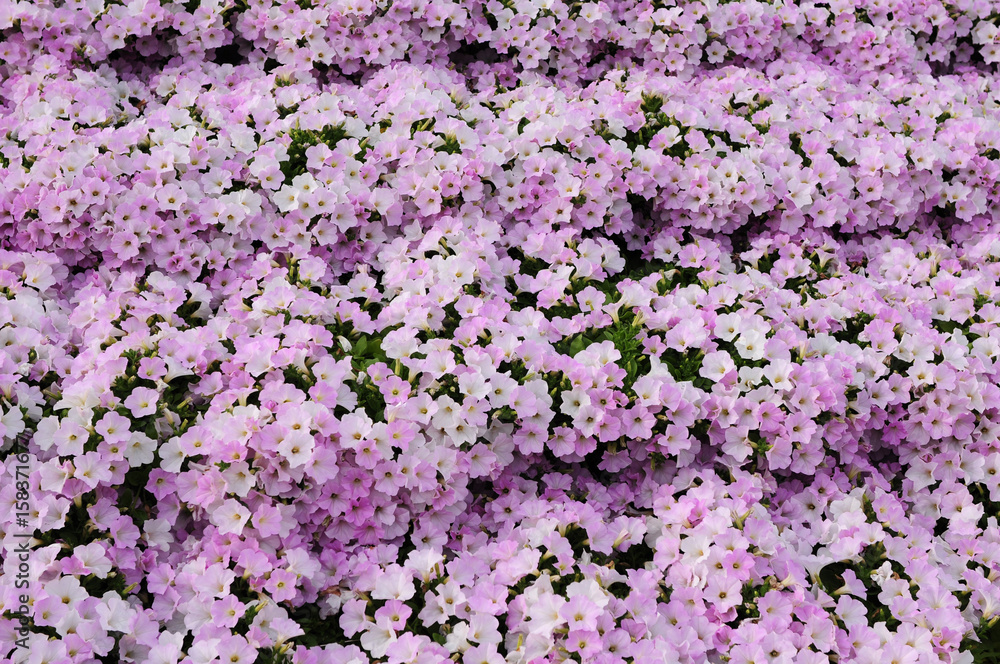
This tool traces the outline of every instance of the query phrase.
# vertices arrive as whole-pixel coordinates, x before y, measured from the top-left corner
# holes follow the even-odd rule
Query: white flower
[[[151,545],[165,551],[169,549],[169,545],[175,540],[172,533],[173,524],[166,519],[149,519],[143,523],[143,532],[145,536],[145,540]]]
[[[171,473],[178,473],[186,456],[181,445],[177,438],[172,438],[164,443],[159,450],[161,459],[160,468],[165,471]]]
[[[131,467],[135,467],[151,463],[154,459],[157,446],[157,441],[140,432],[133,432],[128,443],[123,452]]]
[[[42,491],[59,493],[70,475],[70,471],[71,465],[69,461],[58,463],[59,459],[55,458],[49,460],[39,468],[39,485]]]
[[[764,375],[763,369],[754,367],[741,366],[738,373],[740,386],[743,390],[747,391],[758,385],[761,381]]]
[[[783,359],[774,359],[768,366],[763,369],[763,374],[770,382],[775,389],[782,390],[790,390],[794,387],[790,379],[790,375],[794,366],[790,361]]]
[[[95,387],[92,383],[82,381],[66,387],[63,391],[62,398],[52,406],[53,410],[70,409],[79,411],[94,409],[100,402],[100,397]]]
[[[256,483],[255,477],[246,461],[236,461],[229,466],[223,473],[228,492],[241,497],[246,497],[251,489]]]
[[[244,527],[250,516],[249,510],[239,502],[233,499],[228,499],[223,502],[221,507],[211,511],[210,518],[211,522],[218,527],[220,534],[233,534],[238,535],[242,532]]]
[[[575,417],[581,408],[591,405],[591,399],[587,391],[582,388],[575,388],[571,390],[561,392],[562,400],[560,407],[561,412],[570,417]]]
[[[593,23],[603,17],[603,8],[602,4],[596,3],[586,3],[581,6],[580,13],[580,17],[589,23]]]
[[[881,586],[889,579],[891,578],[893,573],[891,565],[887,560],[876,570],[871,573],[871,579]]]
[[[131,606],[121,598],[117,591],[107,591],[102,597],[102,602],[96,606],[96,611],[99,617],[101,627],[106,630],[125,632],[129,631],[131,619],[134,613]]]
[[[566,591],[567,597],[571,599],[576,596],[580,595],[585,597],[599,607],[603,609],[610,601],[607,592],[593,579],[586,579],[572,583],[568,586]]]
[[[566,622],[560,615],[560,610],[567,600],[560,596],[542,591],[538,596],[536,601],[530,604],[528,611],[530,621],[527,625],[532,633],[550,635],[553,629]]]
[[[369,624],[366,631],[361,637],[361,645],[375,658],[380,658],[384,656],[388,648],[397,638],[395,631],[389,625],[386,619],[381,619],[375,623]]]
[[[281,442],[277,446],[277,451],[287,460],[290,467],[297,467],[303,465],[308,462],[311,457],[315,444],[315,442],[312,434],[305,430],[300,429],[289,431]]]
[[[741,333],[739,338],[735,344],[740,355],[744,359],[755,361],[762,359],[764,356],[764,346],[766,339],[763,333],[754,329],[750,329]]]
[[[298,208],[298,200],[300,192],[297,188],[286,185],[273,194],[273,202],[281,212],[289,212]]]
[[[398,565],[390,565],[379,575],[371,595],[372,599],[381,600],[397,599],[407,601],[414,596],[415,590],[411,573]]]
[[[34,444],[38,446],[42,451],[46,451],[54,444],[56,435],[60,428],[59,417],[51,415],[40,420],[36,427],[33,439]]]
[[[712,539],[706,535],[701,533],[689,536],[681,542],[680,549],[685,553],[685,564],[692,565],[706,559],[711,551]]]
[[[105,554],[104,547],[98,542],[92,542],[84,546],[77,546],[74,550],[74,556],[92,573],[98,578],[105,579],[112,568],[112,564]]]
[[[292,186],[296,191],[300,191],[304,193],[312,193],[318,188],[318,184],[313,176],[308,173],[304,173],[295,177],[292,182]]]
[[[716,336],[724,341],[731,342],[741,331],[741,325],[742,321],[740,316],[736,313],[718,315],[715,320],[714,331]]]
[[[431,578],[436,577],[440,572],[440,565],[444,562],[444,557],[439,551],[432,549],[420,549],[410,553],[406,561],[406,566],[419,574],[425,583],[429,582]]]
[[[188,658],[195,664],[207,664],[210,662],[217,661],[218,645],[221,639],[215,638],[205,639],[196,640],[187,652]]]
[[[475,397],[477,399],[483,399],[488,393],[489,385],[480,372],[474,371],[475,372],[466,373],[459,377],[458,381],[461,392],[466,395]]]
[[[731,371],[735,369],[735,365],[731,357],[726,351],[721,350],[707,354],[704,359],[698,374],[704,378],[717,382],[721,380]]]
[[[471,645],[468,640],[469,632],[469,623],[462,621],[453,626],[452,630],[448,635],[446,639],[445,646],[451,653],[459,652],[463,652],[468,649]]]

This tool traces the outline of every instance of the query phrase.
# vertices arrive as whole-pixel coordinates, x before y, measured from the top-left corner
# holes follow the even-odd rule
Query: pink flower
[[[385,652],[387,664],[412,664],[417,661],[422,648],[428,644],[429,640],[427,636],[408,633],[403,633],[394,641],[388,645]]]
[[[83,454],[84,450],[84,445],[90,437],[87,430],[79,423],[69,419],[65,419],[58,423],[58,427],[52,436],[55,444],[57,453],[61,456],[78,456]]]
[[[264,588],[270,595],[275,602],[280,602],[293,599],[297,593],[296,587],[298,578],[296,574],[282,569],[274,569],[270,574]]]
[[[227,595],[227,596],[213,603],[211,609],[212,619],[215,624],[222,625],[229,628],[233,628],[246,611],[246,606],[239,601],[235,596]]]
[[[85,454],[76,457],[73,462],[75,467],[73,474],[73,478],[81,480],[85,484],[91,489],[96,488],[99,483],[111,480],[111,474],[108,468],[108,461],[96,452],[86,452]]]
[[[127,441],[130,436],[129,426],[130,422],[127,418],[114,411],[108,411],[95,426],[96,432],[102,436],[105,441],[112,443],[116,442],[121,443]]]
[[[261,536],[266,537],[278,534],[283,531],[282,524],[282,518],[280,510],[276,506],[269,504],[263,504],[255,508],[252,517],[253,527]]]
[[[587,405],[579,408],[573,419],[574,426],[579,432],[585,436],[590,436],[595,433],[604,417],[604,411],[593,405]]]
[[[463,664],[502,664],[506,661],[502,655],[498,653],[498,646],[492,642],[469,647],[462,655],[462,660]]]
[[[374,617],[377,623],[384,618],[394,630],[403,630],[406,622],[412,612],[411,608],[399,600],[390,600],[376,611]]]
[[[258,651],[242,636],[234,634],[222,639],[217,646],[217,657],[224,662],[231,662],[235,664],[250,664],[258,657]]]
[[[565,646],[568,651],[576,653],[584,660],[591,658],[601,650],[603,644],[600,634],[594,630],[575,629],[571,629],[565,639]]]
[[[567,622],[568,627],[571,631],[576,630],[584,630],[591,631],[596,629],[598,616],[602,613],[600,608],[583,595],[577,595],[561,606],[559,613],[560,617]]]
[[[124,402],[125,407],[129,409],[134,417],[138,418],[153,414],[157,412],[157,404],[159,396],[157,391],[151,388],[135,387]]]
[[[106,578],[108,574],[113,568],[112,562],[105,554],[105,548],[98,542],[92,542],[84,546],[78,546],[74,549],[73,556],[80,564],[84,574],[92,574],[98,578]]]

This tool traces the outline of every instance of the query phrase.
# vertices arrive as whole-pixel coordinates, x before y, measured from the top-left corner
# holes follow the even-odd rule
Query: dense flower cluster
[[[990,0],[885,0],[798,2],[787,0],[743,0],[719,3],[715,0],[489,0],[483,3],[454,0],[193,0],[186,2],[160,0],[43,2],[7,0],[0,10],[1,62],[25,67],[42,54],[63,63],[98,65],[110,59],[244,58],[290,71],[315,68],[348,76],[401,61],[481,64],[501,61],[563,81],[594,81],[615,67],[641,67],[676,73],[727,63],[756,66],[794,54],[807,55],[859,78],[991,69],[1000,59],[1000,11]]]
[[[990,79],[977,79],[974,91],[959,77],[902,82],[872,90],[813,63],[788,61],[770,65],[765,72],[729,68],[688,80],[643,72],[617,75],[580,89],[567,90],[533,77],[514,89],[473,91],[452,71],[404,66],[383,69],[359,87],[345,84],[314,95],[306,83],[291,84],[275,75],[254,77],[247,66],[173,69],[152,79],[149,89],[114,79],[110,70],[65,81],[40,71],[9,83],[12,111],[5,119],[3,188],[0,192],[0,226],[12,250],[55,252],[66,265],[152,266],[196,280],[245,263],[263,243],[270,249],[324,257],[332,267],[331,277],[377,260],[378,249],[413,219],[426,226],[476,206],[508,234],[552,235],[558,243],[583,235],[611,239],[635,252],[653,244],[665,227],[737,234],[825,229],[849,232],[910,228],[943,217],[966,222],[993,218],[1000,199],[1000,87]]]
[[[1000,654],[1000,31],[994,3],[971,1],[770,2],[301,0],[0,2],[0,507],[0,655],[17,664],[119,662],[412,664],[937,663],[971,664]],[[15,512],[30,503],[30,588],[19,586]],[[29,490],[15,483],[15,445],[31,453]],[[15,611],[30,596],[30,620]]]

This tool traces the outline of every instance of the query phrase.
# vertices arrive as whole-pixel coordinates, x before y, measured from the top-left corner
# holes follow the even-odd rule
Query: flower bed
[[[327,662],[444,663],[992,662],[1000,653],[1000,217],[1000,122],[994,64],[997,19],[986,3],[956,6],[598,3],[187,3],[10,3],[0,13],[0,402],[3,568],[0,578],[0,644],[12,662]]]
[[[12,250],[56,252],[67,266],[150,267],[204,282],[225,269],[238,271],[262,248],[324,258],[333,277],[366,262],[378,267],[378,251],[417,221],[422,229],[476,206],[508,236],[531,233],[538,237],[612,239],[631,251],[649,250],[663,228],[713,231],[745,245],[748,234],[823,229],[844,233],[911,228],[947,218],[969,223],[993,220],[1000,195],[1000,112],[992,79],[941,78],[933,84],[902,81],[876,90],[848,82],[834,70],[805,61],[769,65],[765,74],[752,69],[726,69],[689,80],[637,72],[568,91],[537,78],[509,91],[491,85],[477,92],[452,72],[406,66],[385,69],[361,87],[335,85],[327,91],[252,70],[210,66],[163,73],[143,89],[105,73],[70,81],[28,75],[8,81],[13,106],[4,123],[4,183],[0,223]]]
[[[890,76],[990,69],[1000,60],[1000,10],[984,0],[889,2],[884,0],[813,2],[742,0],[737,2],[600,0],[595,2],[492,0],[481,2],[390,0],[284,0],[190,0],[186,2],[147,0],[98,4],[81,0],[66,2],[11,3],[0,10],[1,62],[26,68],[41,54],[61,63],[124,64],[137,60],[158,63],[177,58],[229,62],[247,58],[258,65],[290,71],[307,69],[351,77],[402,61],[479,65],[498,61],[568,82],[595,81],[612,68],[638,66],[675,73],[730,63],[758,66],[798,52],[836,66],[850,76],[870,80]]]

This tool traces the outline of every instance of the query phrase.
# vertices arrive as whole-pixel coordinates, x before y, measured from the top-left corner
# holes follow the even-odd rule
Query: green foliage
[[[74,501],[69,505],[65,520],[65,525],[61,528],[44,532],[36,531],[34,536],[40,540],[42,546],[58,543],[64,545],[58,555],[59,559],[69,557],[75,547],[106,539],[108,535],[95,527],[86,508],[96,501],[95,492],[90,492],[83,495],[79,505]],[[109,591],[113,591],[124,597],[135,589],[127,586],[125,578],[120,572],[112,571],[106,578],[99,578],[92,574],[78,577],[81,585],[91,596],[99,597]],[[122,508],[122,513],[132,516],[130,510]],[[43,631],[51,628],[36,627],[34,631]],[[118,507],[122,507],[124,503],[118,500]]]
[[[153,516],[152,506],[156,504],[156,499],[146,488],[149,482],[150,473],[155,466],[151,463],[131,468],[126,473],[123,485],[119,490],[119,497],[117,505],[121,512],[131,518],[137,527],[141,528],[145,521]]]
[[[684,137],[688,129],[666,114],[660,111],[664,99],[657,97],[644,97],[642,108],[645,118],[645,124],[637,131],[627,130],[623,139],[631,151],[640,146],[648,146],[653,137],[661,130],[672,125],[676,126],[679,131],[679,140],[666,153],[672,156],[684,156],[689,149]],[[609,134],[605,129],[600,134]],[[612,138],[608,135],[604,138]]]
[[[307,160],[306,153],[309,148],[316,145],[324,144],[332,148],[348,135],[342,122],[338,124],[326,126],[319,130],[305,130],[294,128],[289,131],[291,142],[288,148],[288,160],[282,163],[281,169],[286,181],[306,172],[307,168]]]
[[[303,635],[293,638],[292,642],[298,645],[309,647],[321,646],[332,643],[345,643],[347,639],[339,623],[339,619],[335,616],[321,618],[318,603],[307,603],[290,611],[290,616],[304,631]]]
[[[535,257],[527,256],[517,247],[512,247],[507,250],[510,257],[518,261],[518,273],[529,276],[537,276],[538,273],[548,265],[545,262]],[[513,280],[509,279],[512,286]]]
[[[100,533],[91,528],[87,528],[87,524],[90,519],[87,508],[91,501],[95,500],[93,491],[82,496],[79,506],[74,500],[68,507],[63,528],[56,530],[51,530],[44,532],[36,532],[35,536],[42,542],[41,546],[47,546],[55,542],[65,542],[70,548],[85,545],[100,538]]]
[[[283,370],[283,375],[286,383],[294,386],[304,392],[308,393],[309,389],[315,384],[315,379],[307,373],[302,371],[293,365],[288,365]]]
[[[989,519],[991,516],[1000,519],[1000,502],[990,500],[990,490],[986,484],[982,482],[978,482],[970,485],[969,490],[975,503],[982,506],[984,510],[983,514],[977,525],[981,529],[986,530],[989,525]]]
[[[711,381],[700,376],[699,372],[702,366],[703,354],[700,350],[693,349],[683,352],[668,348],[661,356],[661,361],[666,364],[672,376],[679,382],[689,381],[701,389],[710,390],[712,385]]]
[[[659,112],[664,102],[663,98],[655,94],[643,93],[642,98],[641,109],[644,114],[655,114]]]
[[[796,154],[802,158],[804,167],[810,167],[812,162],[808,155],[803,151],[800,134],[792,133],[789,137],[791,150]]]
[[[616,552],[614,560],[614,567],[616,571],[623,574],[627,573],[627,570],[634,569],[639,570],[644,568],[648,562],[652,562],[655,551],[642,541],[630,545],[625,551]]]
[[[748,582],[743,585],[741,593],[742,601],[737,607],[737,618],[728,624],[735,626],[745,621],[757,619],[761,616],[757,604],[757,600],[765,595],[770,589],[770,585],[766,583],[759,585],[755,585],[751,582]]]
[[[381,362],[387,363],[389,359],[381,347],[381,336],[361,334],[360,338],[353,342],[350,351],[352,368],[357,377],[354,390],[358,397],[358,402],[365,410],[369,417],[377,421],[382,419],[386,404],[383,396],[367,374],[368,369],[374,364]]]
[[[630,391],[638,376],[648,374],[650,370],[650,360],[638,336],[641,325],[637,320],[633,311],[629,310],[620,314],[619,319],[616,323],[606,330],[603,336],[605,340],[610,340],[621,355],[618,365],[626,370],[624,384],[625,390]]]
[[[873,320],[873,316],[865,313],[858,313],[852,317],[844,320],[842,324],[843,328],[841,331],[835,332],[832,336],[840,341],[846,341],[852,343],[857,343],[859,335],[869,323]]]
[[[1000,620],[995,616],[989,620],[985,621],[974,633],[977,640],[973,640],[971,636],[964,639],[961,645],[961,649],[972,654],[974,664],[1000,664]]]
[[[432,130],[436,123],[436,118],[428,118],[426,119],[414,121],[411,125],[411,138],[414,138],[418,132]]]
[[[201,303],[192,299],[180,305],[175,313],[179,317],[188,325],[193,327],[203,325],[204,321],[195,315],[201,307]]]
[[[558,342],[553,346],[561,353],[574,357],[595,341],[584,333],[577,333]]]
[[[611,341],[619,352],[622,358],[616,363],[626,371],[624,386],[626,390],[630,390],[636,379],[650,371],[650,361],[639,337],[641,326],[632,310],[626,310],[619,315],[619,319],[610,327],[578,333],[564,338],[553,345],[557,352],[573,357],[596,342]]]
[[[461,146],[456,137],[452,136],[444,136],[444,145],[435,149],[440,152],[444,152],[450,154],[458,154],[462,152]]]
[[[194,418],[199,414],[207,411],[207,403],[199,407],[191,397],[191,387],[200,381],[199,376],[192,374],[173,378],[167,385],[162,398],[163,404],[176,412],[181,418]]]
[[[389,358],[381,347],[382,336],[375,335],[361,334],[360,338],[353,342],[350,353],[352,357],[352,367],[355,372],[361,373],[366,372],[371,365],[380,362],[388,362]],[[385,330],[383,335],[389,331]]]
[[[274,647],[267,649],[262,649],[258,651],[255,664],[290,664],[293,660],[287,651],[279,647]]]
[[[946,334],[950,334],[956,330],[962,331],[964,327],[963,324],[955,321],[945,320],[932,320],[932,326],[938,331]]]
[[[832,594],[845,585],[842,574],[847,570],[852,568],[849,563],[841,562],[829,563],[821,569],[819,575],[820,583],[825,591]]]
[[[888,559],[884,545],[880,542],[863,548],[860,561],[831,563],[822,568],[819,573],[819,581],[824,590],[832,595],[845,585],[843,574],[848,570],[853,570],[857,578],[865,586],[866,594],[858,598],[867,609],[869,624],[884,621],[890,630],[895,630],[900,623],[893,615],[890,609],[879,600],[880,586],[873,577],[873,572],[880,569],[887,561],[890,566],[890,572],[894,577],[909,580],[904,567],[896,561]]]

